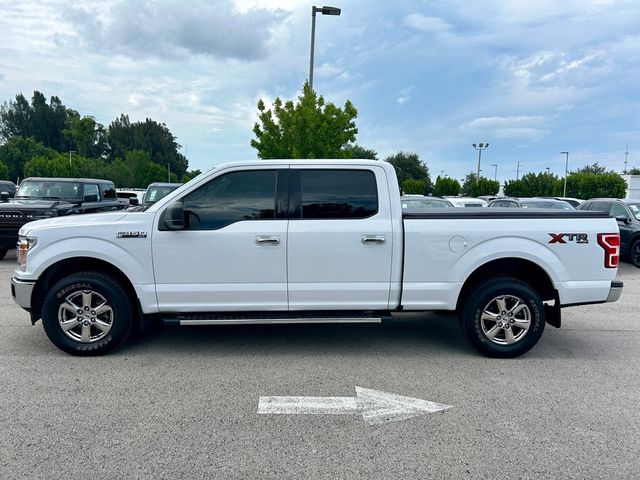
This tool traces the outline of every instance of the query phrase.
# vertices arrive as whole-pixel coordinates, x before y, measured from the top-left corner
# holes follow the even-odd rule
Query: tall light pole
[[[491,166],[495,167],[494,168],[494,180],[497,181],[497,164],[492,164]]]
[[[326,6],[320,7],[312,6],[312,22],[311,37],[310,60],[309,75],[308,79],[310,88],[313,89],[313,77],[314,55],[315,31],[316,13],[320,13],[323,15],[332,15],[339,16],[341,13],[341,9],[336,7]]]
[[[72,164],[72,153],[77,153],[76,151],[70,150],[69,151],[69,164],[71,168]]]
[[[549,173],[550,175],[550,167],[545,167],[546,171],[547,176]]]
[[[475,143],[471,145],[478,151],[478,155],[477,172],[476,183],[478,183],[480,175],[481,156],[481,152],[486,149],[489,145],[488,143],[483,143],[475,144]]]
[[[520,164],[522,162],[518,161],[517,164],[516,176],[516,180],[519,180],[519,176]]]
[[[172,182],[171,181],[171,178],[170,163],[167,163],[168,175],[168,183]]]
[[[566,197],[567,183],[568,167],[568,163],[569,153],[568,151],[566,152],[559,152],[562,154],[566,156],[565,161],[565,168],[564,187],[564,191],[563,196]]]

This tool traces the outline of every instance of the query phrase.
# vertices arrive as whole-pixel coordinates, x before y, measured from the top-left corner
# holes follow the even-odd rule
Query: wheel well
[[[131,297],[139,309],[139,302],[134,287],[126,275],[119,269],[113,265],[105,261],[90,257],[76,257],[68,259],[62,260],[48,267],[39,278],[37,281],[32,294],[32,317],[40,318],[42,305],[47,291],[58,281],[66,276],[83,271],[97,271],[108,275],[120,282],[123,287]]]
[[[506,276],[513,277],[526,283],[539,293],[543,301],[553,300],[557,300],[557,294],[552,281],[544,269],[535,263],[531,261],[519,258],[504,258],[491,261],[477,268],[468,278],[465,282],[458,297],[457,308],[459,309],[462,303],[474,286],[488,278]]]

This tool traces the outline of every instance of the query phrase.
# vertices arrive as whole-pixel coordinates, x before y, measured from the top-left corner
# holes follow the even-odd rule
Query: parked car
[[[439,197],[415,196],[401,196],[401,203],[403,211],[420,211],[425,209],[440,208],[451,208],[453,207],[452,203],[445,199]]]
[[[175,190],[179,187],[183,185],[183,183],[170,183],[156,182],[149,185],[144,195],[142,203],[148,206],[156,202]]]
[[[0,258],[4,258],[9,248],[15,248],[18,238],[18,230],[25,223],[35,220],[72,214],[96,213],[101,211],[116,210],[120,208],[116,195],[114,184],[110,181],[93,179],[39,178],[31,177],[22,181],[14,198],[9,201],[0,203]]]
[[[549,198],[553,198],[557,200],[561,200],[566,202],[573,206],[576,209],[585,201],[580,199],[571,197],[551,197]]]
[[[444,208],[418,213],[402,212],[396,172],[388,162],[357,160],[260,160],[223,165],[198,177],[141,212],[122,212],[36,221],[21,227],[18,262],[12,281],[12,295],[17,304],[30,311],[32,323],[41,318],[48,338],[59,348],[74,355],[101,355],[121,344],[135,325],[142,327],[154,319],[177,325],[380,322],[395,312],[439,310],[458,311],[464,335],[479,352],[496,357],[515,357],[535,346],[547,323],[560,327],[561,307],[618,300],[623,284],[616,280],[619,234],[615,220],[605,213],[595,212]]]
[[[4,180],[0,180],[0,193],[4,192],[8,193],[9,198],[13,198],[15,196],[16,190],[16,186],[13,182]]]
[[[487,207],[487,201],[478,198],[462,197],[444,197],[453,204],[454,207]]]
[[[597,198],[585,201],[580,207],[580,210],[605,212],[616,218],[619,227],[621,244],[620,246],[621,254],[624,258],[629,259],[636,267],[640,267],[640,200],[605,198]]]
[[[147,189],[139,188],[116,188],[116,194],[122,207],[127,208],[130,206],[137,206],[143,203],[144,195]]]
[[[518,199],[512,198],[504,198],[495,200],[489,203],[488,207],[535,208],[562,210],[575,210],[575,208],[565,201],[546,198],[522,198]]]

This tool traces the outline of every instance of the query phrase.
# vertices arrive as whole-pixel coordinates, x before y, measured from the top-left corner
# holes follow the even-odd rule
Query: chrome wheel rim
[[[482,311],[480,322],[483,333],[491,342],[500,345],[512,345],[522,340],[526,335],[531,325],[531,311],[529,307],[521,298],[511,295],[502,295],[495,298],[488,302]]]
[[[75,341],[83,343],[92,343],[98,341],[108,334],[113,325],[114,315],[113,310],[103,295],[91,290],[81,290],[73,293],[66,297],[63,303],[59,306],[58,315],[59,324],[65,335]]]

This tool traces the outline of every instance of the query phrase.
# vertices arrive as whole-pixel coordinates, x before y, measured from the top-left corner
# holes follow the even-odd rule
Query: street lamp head
[[[317,9],[324,15],[335,15],[337,16],[341,14],[341,9],[336,7],[328,6],[324,6],[320,9]]]
[[[477,146],[475,143],[471,145],[474,146],[472,147],[477,148]]]

